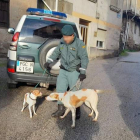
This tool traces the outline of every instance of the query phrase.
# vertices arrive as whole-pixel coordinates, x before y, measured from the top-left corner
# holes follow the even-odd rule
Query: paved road
[[[29,114],[27,108],[22,114],[20,111],[22,107],[22,103],[24,94],[29,91],[34,87],[25,85],[18,87],[20,88],[9,90],[6,86],[6,80],[7,78],[5,65],[3,60],[1,60],[0,65],[0,140],[65,140],[140,140],[140,75],[140,52],[136,53],[130,53],[128,57],[117,58],[102,60],[94,60],[90,62],[87,73],[87,78],[83,84],[83,88],[102,89],[106,91],[104,94],[99,94],[99,105],[98,103],[99,117],[98,122],[92,122],[92,119],[88,117],[89,109],[82,105],[82,115],[80,120],[76,121],[76,128],[71,130],[71,113],[63,120],[51,118],[51,114],[57,107],[55,103],[51,102],[45,102],[44,97],[39,99],[37,105],[37,114],[39,115],[33,117],[33,119],[29,119]],[[52,86],[49,90],[41,89],[45,96],[56,89]]]

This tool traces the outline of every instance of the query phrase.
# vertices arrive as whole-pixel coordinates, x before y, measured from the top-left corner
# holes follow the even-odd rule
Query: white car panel
[[[20,20],[15,30],[15,34],[17,32],[20,32],[22,27],[27,15],[23,15]]]
[[[12,60],[16,61],[16,51],[8,50],[9,54],[9,59]]]
[[[7,56],[9,59],[9,50],[8,48]]]

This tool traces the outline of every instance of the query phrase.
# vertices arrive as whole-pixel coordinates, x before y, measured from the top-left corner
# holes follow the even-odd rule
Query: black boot
[[[58,110],[56,112],[52,113],[52,115],[50,116],[55,117],[59,117],[63,115],[65,111],[65,108],[63,104],[58,104]]]
[[[76,119],[80,119],[81,111],[80,112],[80,107],[79,107],[77,108],[76,109]]]

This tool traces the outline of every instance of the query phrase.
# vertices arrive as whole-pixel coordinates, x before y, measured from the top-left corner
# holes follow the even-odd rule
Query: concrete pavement
[[[33,116],[33,119],[30,119],[28,109],[26,109],[22,114],[20,111],[22,107],[23,97],[26,92],[30,91],[34,87],[27,85],[23,85],[16,89],[9,90],[6,86],[6,80],[7,78],[5,65],[0,65],[0,140],[65,140],[140,140],[140,85],[139,87],[140,79],[140,52],[135,53],[131,53],[126,57],[117,58],[101,60],[92,60],[89,65],[87,73],[87,79],[83,83],[82,87],[85,88],[97,89],[101,89],[105,90],[105,93],[99,95],[99,102],[98,107],[99,115],[98,122],[92,122],[92,119],[88,117],[89,110],[86,106],[82,106],[82,114],[80,120],[76,121],[76,128],[71,130],[71,113],[63,120],[51,118],[51,114],[57,107],[54,102],[46,102],[43,97],[38,100],[37,109],[37,116]],[[46,95],[54,91],[56,87],[52,87],[48,90],[42,89],[40,90]]]

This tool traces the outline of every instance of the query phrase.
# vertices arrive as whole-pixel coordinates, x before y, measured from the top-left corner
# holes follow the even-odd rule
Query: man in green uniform
[[[73,28],[71,25],[65,25],[61,30],[63,37],[60,42],[60,43],[57,47],[44,65],[44,66],[46,69],[50,69],[49,64],[50,66],[50,63],[57,59],[60,55],[61,57],[61,61],[60,59],[61,64],[60,68],[59,75],[57,78],[57,80],[56,91],[59,93],[64,93],[66,92],[68,87],[71,88],[75,85],[78,79],[80,79],[80,81],[83,81],[86,77],[86,71],[89,60],[88,59],[87,51],[85,45],[81,40],[77,38]],[[64,114],[65,108],[64,106],[59,100],[58,105],[58,109],[54,114],[53,112],[52,117],[58,117]],[[76,119],[79,119],[80,117],[80,107],[76,109]],[[77,89],[75,88],[72,90],[74,91]]]

